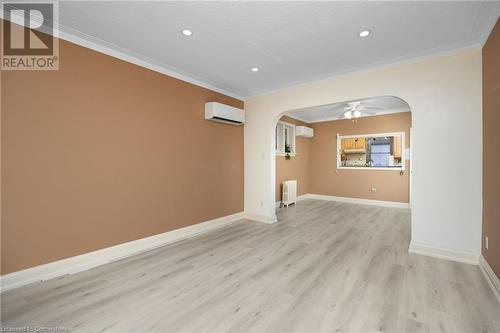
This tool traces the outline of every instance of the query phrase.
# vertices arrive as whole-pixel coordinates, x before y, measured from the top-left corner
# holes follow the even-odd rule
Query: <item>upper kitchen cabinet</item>
[[[355,138],[354,141],[354,149],[361,149],[366,150],[366,138]]]
[[[349,138],[345,139],[341,139],[341,149],[344,150],[365,150],[366,148],[366,138]]]
[[[402,155],[401,136],[399,135],[397,135],[393,137],[393,154],[394,158],[398,158],[400,159]]]

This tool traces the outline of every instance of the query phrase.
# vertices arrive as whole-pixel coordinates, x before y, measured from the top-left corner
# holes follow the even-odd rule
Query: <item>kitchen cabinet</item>
[[[342,150],[349,149],[359,149],[366,150],[366,138],[345,138],[347,139],[342,139],[341,144],[341,148]]]
[[[393,139],[393,154],[394,158],[401,158],[402,154],[401,140],[401,136],[394,136]]]
[[[355,145],[354,149],[362,149],[366,150],[366,138],[356,138],[355,141]]]
[[[349,149],[353,149],[353,140],[351,139],[342,139],[341,142],[341,148],[342,150]]]

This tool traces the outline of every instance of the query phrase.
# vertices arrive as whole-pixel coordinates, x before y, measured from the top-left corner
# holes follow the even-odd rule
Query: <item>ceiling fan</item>
[[[344,107],[345,112],[344,113],[344,118],[346,119],[350,119],[354,120],[362,116],[366,116],[375,115],[376,113],[372,111],[373,112],[367,111],[370,110],[381,110],[385,109],[381,107],[362,105],[361,101],[356,101],[352,102],[347,102],[348,106]]]

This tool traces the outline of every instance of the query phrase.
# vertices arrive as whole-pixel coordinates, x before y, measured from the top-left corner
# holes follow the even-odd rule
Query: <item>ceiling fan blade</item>
[[[343,115],[343,119],[352,119],[353,117],[352,111],[346,111]]]

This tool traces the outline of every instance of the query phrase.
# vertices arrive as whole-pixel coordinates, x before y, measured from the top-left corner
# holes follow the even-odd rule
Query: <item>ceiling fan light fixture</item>
[[[351,119],[352,117],[351,111],[348,111],[344,113],[344,117],[347,119]]]
[[[357,110],[356,109],[353,113],[354,118],[359,118],[361,116],[361,112]]]
[[[192,36],[193,32],[191,30],[187,29],[183,29],[181,32],[184,36],[188,37]]]
[[[360,32],[359,35],[362,38],[368,37],[371,33],[371,30],[364,30]]]

